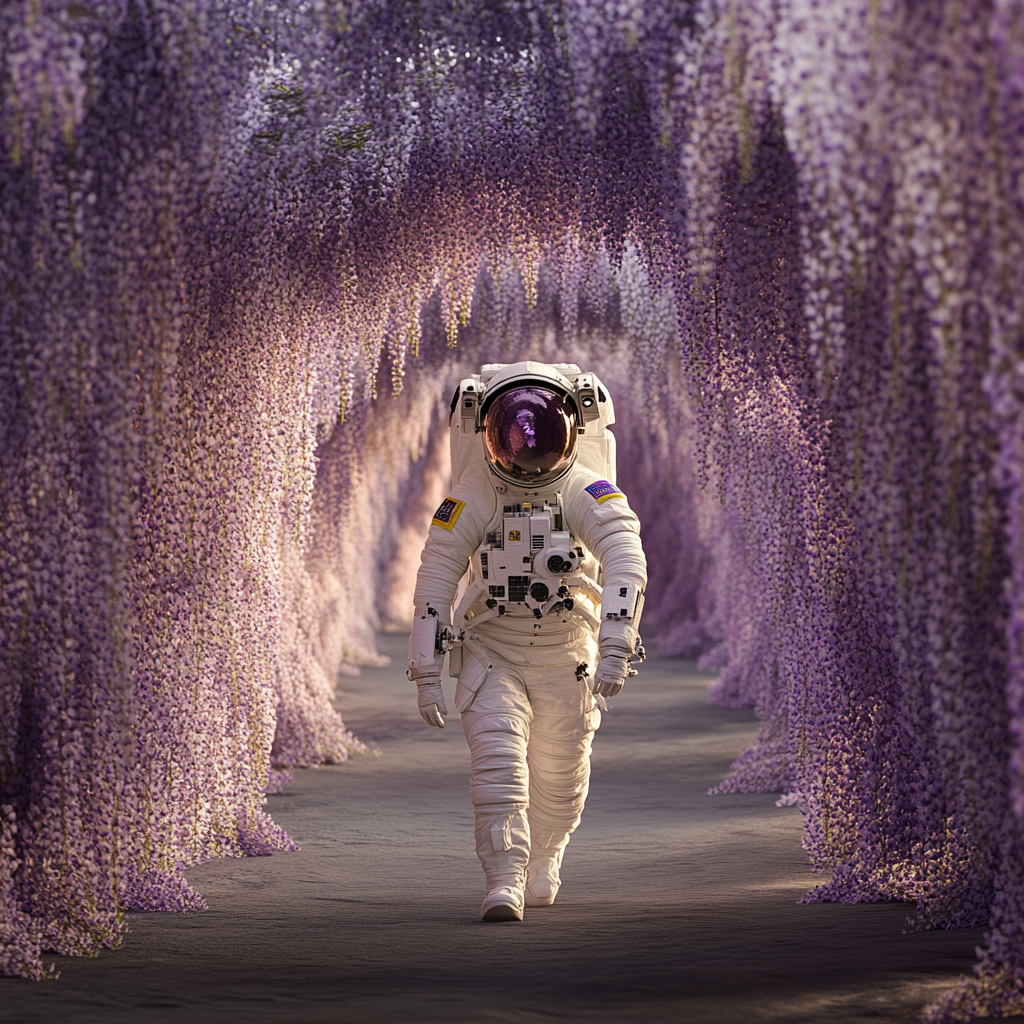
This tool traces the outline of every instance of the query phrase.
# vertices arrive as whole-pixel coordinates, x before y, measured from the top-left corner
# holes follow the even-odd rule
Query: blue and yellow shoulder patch
[[[433,516],[432,525],[440,526],[449,531],[453,528],[465,506],[465,502],[449,496],[444,499]]]
[[[595,500],[599,504],[613,498],[625,498],[625,495],[616,489],[612,484],[605,480],[599,480],[585,488],[586,492],[590,494]]]

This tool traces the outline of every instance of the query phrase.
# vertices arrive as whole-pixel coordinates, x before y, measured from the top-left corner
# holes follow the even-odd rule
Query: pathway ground
[[[123,948],[92,959],[58,958],[60,980],[42,983],[0,978],[0,1021],[9,1024],[346,1022],[681,1022],[723,1024],[913,1020],[924,1002],[971,968],[982,930],[903,934],[907,905],[797,905],[814,880],[801,849],[799,811],[775,806],[775,795],[706,796],[757,732],[752,712],[710,707],[705,697],[711,677],[678,660],[651,660],[609,713],[595,743],[593,786],[584,820],[567,851],[563,888],[554,907],[529,911],[523,924],[481,924],[482,875],[474,855],[468,787],[468,755],[456,715],[442,733],[422,724],[403,671],[405,638],[381,638],[394,666],[343,680],[337,699],[349,726],[381,753],[325,769],[300,771],[285,792],[270,798],[270,811],[302,847],[299,853],[203,864],[187,874],[211,905],[207,914],[132,916]]]

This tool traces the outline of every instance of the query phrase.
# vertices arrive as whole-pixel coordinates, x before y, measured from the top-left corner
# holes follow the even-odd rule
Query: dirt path
[[[482,876],[473,851],[467,752],[456,717],[442,733],[422,725],[403,672],[405,638],[384,637],[395,666],[344,680],[338,700],[350,727],[384,753],[320,771],[300,771],[285,793],[271,798],[270,811],[302,847],[298,854],[204,864],[188,873],[212,908],[201,915],[133,915],[123,948],[94,959],[57,958],[62,978],[45,984],[0,978],[0,1021],[15,1022],[398,1022],[416,1021],[847,1022],[911,1019],[924,1001],[971,967],[982,930],[904,935],[905,905],[797,906],[812,881],[801,849],[798,811],[775,808],[773,795],[705,796],[756,732],[752,713],[711,707],[705,702],[709,677],[678,661],[650,661],[606,718],[595,745],[593,785],[587,811],[566,855],[563,890],[555,907],[531,910],[522,925],[479,923]]]

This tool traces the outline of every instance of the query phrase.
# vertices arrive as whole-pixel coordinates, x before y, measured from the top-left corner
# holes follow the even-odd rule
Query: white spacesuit
[[[452,489],[434,515],[417,579],[408,676],[417,683],[419,708],[426,722],[442,728],[447,710],[439,679],[447,651],[451,675],[458,678],[455,701],[471,753],[471,796],[476,816],[476,844],[488,891],[482,909],[483,920],[522,920],[523,908],[554,903],[563,851],[582,814],[589,783],[591,742],[606,698],[617,694],[643,653],[638,632],[647,572],[637,518],[615,484],[614,438],[606,428],[614,419],[612,402],[598,379],[571,364],[491,364],[461,383],[452,404]]]

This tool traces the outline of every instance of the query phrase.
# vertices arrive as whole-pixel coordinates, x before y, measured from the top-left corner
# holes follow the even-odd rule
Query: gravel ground
[[[443,732],[423,726],[403,672],[405,638],[385,635],[380,642],[394,665],[342,681],[337,700],[349,726],[381,753],[329,768],[299,771],[284,793],[270,798],[270,812],[301,846],[299,853],[204,864],[187,873],[211,907],[198,915],[132,915],[123,948],[91,959],[57,958],[60,980],[40,983],[0,978],[0,1018],[5,1024],[47,1022],[527,1022],[553,1020],[600,1022],[872,1022],[915,1018],[922,1004],[971,968],[982,930],[903,934],[907,904],[798,906],[797,900],[814,883],[800,846],[800,814],[765,794],[706,797],[707,789],[727,774],[729,762],[755,738],[753,713],[707,705],[709,676],[678,660],[650,660],[607,715],[595,743],[593,783],[586,813],[565,857],[563,888],[554,907],[528,910],[524,923],[482,924],[478,919],[484,880],[473,850],[467,750],[455,715]]]

